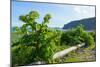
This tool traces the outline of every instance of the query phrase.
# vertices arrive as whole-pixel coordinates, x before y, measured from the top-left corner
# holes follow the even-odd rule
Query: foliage
[[[96,33],[94,32],[89,32],[89,33],[94,39],[95,42],[96,40]]]
[[[28,46],[18,45],[19,46],[15,46],[11,49],[12,55],[12,65],[24,65],[29,64],[29,63],[34,61],[35,59],[35,48],[33,47]]]
[[[54,47],[53,45],[57,43],[60,44],[58,38],[59,40],[59,32],[56,30],[52,31],[52,30],[48,28],[47,24],[48,24],[51,17],[50,14],[46,14],[44,18],[43,19],[42,23],[40,24],[34,20],[39,18],[39,16],[38,12],[34,11],[31,11],[29,14],[25,15],[21,15],[19,18],[20,20],[24,22],[24,23],[21,28],[16,27],[16,32],[17,32],[19,33],[20,31],[20,34],[24,34],[23,35],[17,42],[13,43],[12,49],[13,48],[17,47],[21,44],[23,47],[19,49],[22,49],[18,51],[21,51],[22,50],[21,54],[20,52],[20,56],[17,52],[14,52],[18,49],[13,49],[13,52],[11,52],[16,54],[18,55],[14,58],[13,59],[17,62],[18,57],[22,56],[22,52],[23,54],[24,53],[24,49],[25,49],[27,48],[23,48],[26,46],[34,47],[35,49],[35,53],[33,52],[35,55],[36,53],[35,57],[34,56],[30,56],[36,58],[35,59],[39,61],[40,60],[44,60],[42,61],[46,60],[44,61],[50,61],[48,60],[52,57],[53,53],[53,49]],[[21,60],[18,64],[20,64],[21,61],[22,63],[24,64],[23,60],[22,62]],[[25,54],[27,54],[26,52]],[[24,56],[23,58],[25,58]],[[30,61],[29,59],[28,61]]]
[[[81,37],[83,32],[84,34],[84,30],[82,25],[78,26],[77,28],[69,30],[63,33],[61,38],[61,42],[67,45],[72,45],[70,46],[76,45],[82,42],[82,38]]]
[[[16,38],[12,38],[14,39],[14,41],[12,40],[12,50],[11,48],[12,54],[12,64],[15,65],[24,65],[28,64],[32,62],[41,61],[46,61],[46,63],[51,63],[53,62],[52,57],[53,56],[55,52],[62,50],[71,46],[73,46],[80,43],[85,42],[86,44],[86,46],[91,46],[91,48],[93,47],[94,43],[94,37],[95,37],[94,33],[89,33],[85,31],[83,25],[80,25],[75,28],[72,29],[67,31],[62,31],[54,29],[49,28],[47,24],[50,22],[51,16],[50,14],[46,14],[43,19],[42,23],[39,23],[35,20],[38,19],[39,19],[39,13],[37,11],[33,11],[29,12],[29,13],[25,15],[21,15],[19,18],[20,20],[24,22],[24,24],[19,28],[20,27],[15,27],[13,28],[17,30],[15,32],[17,36],[13,35],[14,36],[11,36]]]
[[[75,28],[70,30],[63,33],[61,38],[61,42],[67,45],[71,45],[71,46],[79,44],[83,42],[85,42],[87,47],[88,46],[94,45],[94,34],[90,34],[84,30],[83,24],[82,26],[81,24]]]

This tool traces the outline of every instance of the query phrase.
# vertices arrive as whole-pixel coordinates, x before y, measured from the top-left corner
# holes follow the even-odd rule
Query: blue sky
[[[52,17],[49,24],[47,25],[50,27],[58,27],[62,28],[64,25],[65,24],[66,24],[71,21],[76,20],[82,19],[85,18],[95,17],[95,7],[93,6],[87,6],[73,5],[69,5],[57,4],[43,3],[29,2],[23,2],[13,1],[12,4],[12,26],[19,26],[19,27],[24,23],[20,21],[19,18],[20,15],[24,15],[30,12],[31,11],[38,11],[40,15],[40,17],[37,21],[40,23],[41,23],[43,18],[47,13],[51,14]]]

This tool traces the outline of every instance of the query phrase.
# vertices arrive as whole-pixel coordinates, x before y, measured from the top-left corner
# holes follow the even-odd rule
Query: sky
[[[37,23],[41,23],[43,19],[44,16],[49,13],[50,14],[52,18],[50,19],[50,23],[47,25],[50,27],[57,27],[61,28],[65,25],[63,24],[66,24],[72,21],[77,20],[83,19],[86,18],[95,17],[95,6],[90,6],[76,5],[67,4],[65,5],[66,4],[61,4],[47,3],[32,2],[26,2],[12,1],[12,26],[17,26],[19,27],[23,25],[23,22],[19,20],[19,16],[22,15],[28,14],[30,11],[38,11],[39,15],[40,13],[40,17],[37,21],[39,22]]]

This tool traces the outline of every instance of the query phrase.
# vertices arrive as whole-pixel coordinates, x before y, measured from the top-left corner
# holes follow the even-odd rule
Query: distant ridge
[[[69,23],[64,25],[63,29],[68,29],[78,26],[80,24],[84,25],[86,31],[87,30],[95,30],[96,26],[96,17],[90,17],[92,18],[87,18],[79,20],[72,21]]]

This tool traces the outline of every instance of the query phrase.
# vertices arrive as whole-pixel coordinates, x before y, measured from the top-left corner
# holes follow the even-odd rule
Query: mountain
[[[78,26],[80,24],[84,25],[86,31],[87,30],[94,30],[96,27],[96,17],[91,17],[93,18],[87,18],[79,20],[72,21],[69,23],[64,25],[63,29],[68,29]]]

